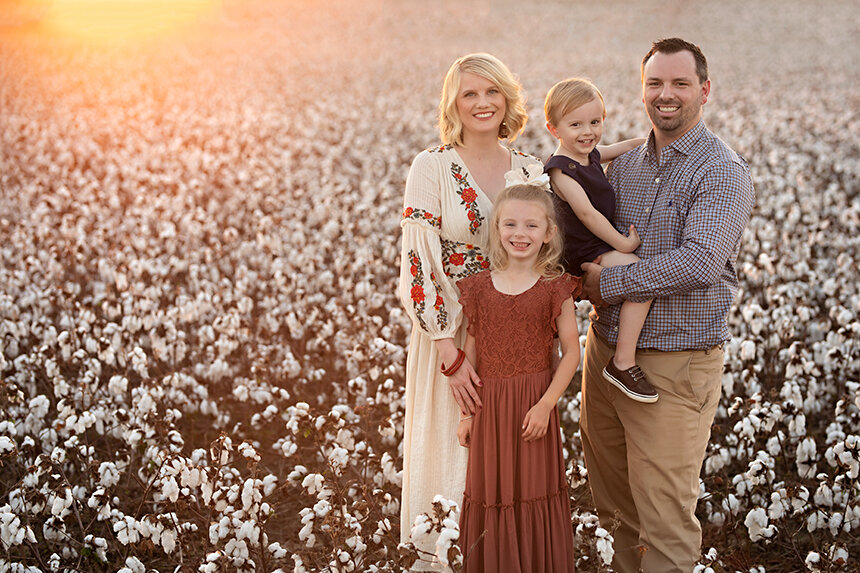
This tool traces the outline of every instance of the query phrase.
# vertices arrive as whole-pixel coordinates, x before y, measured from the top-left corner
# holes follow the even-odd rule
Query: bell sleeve
[[[402,230],[402,242],[399,297],[405,310],[415,325],[434,340],[454,337],[462,322],[462,310],[458,301],[459,295],[454,282],[445,274],[441,242],[442,224],[441,197],[442,174],[439,163],[425,150],[413,162],[407,178],[401,226]]]

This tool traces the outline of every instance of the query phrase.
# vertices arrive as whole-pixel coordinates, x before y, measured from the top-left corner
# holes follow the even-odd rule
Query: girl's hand
[[[460,445],[467,448],[470,447],[470,443],[472,424],[473,419],[470,417],[466,419],[461,419],[458,425],[457,434],[458,440]]]
[[[624,239],[624,248],[619,250],[619,252],[629,253],[633,253],[638,246],[641,244],[641,240],[636,229],[634,225],[630,225],[629,232],[628,236]]]
[[[524,440],[528,442],[542,438],[546,433],[550,415],[552,408],[546,406],[539,402],[529,410],[525,416],[522,427]]]

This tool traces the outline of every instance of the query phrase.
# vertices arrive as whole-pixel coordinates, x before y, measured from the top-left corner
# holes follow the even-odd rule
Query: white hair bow
[[[550,180],[548,175],[544,173],[542,165],[538,164],[531,164],[520,169],[514,169],[505,173],[505,177],[506,187],[519,184],[535,185],[543,188],[548,191],[550,190]]]

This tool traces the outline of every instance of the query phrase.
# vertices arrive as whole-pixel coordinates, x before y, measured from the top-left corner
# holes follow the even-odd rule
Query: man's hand
[[[603,267],[598,264],[585,262],[581,266],[583,271],[582,290],[581,296],[589,300],[595,308],[598,308],[607,306],[603,300],[600,293],[600,273]]]

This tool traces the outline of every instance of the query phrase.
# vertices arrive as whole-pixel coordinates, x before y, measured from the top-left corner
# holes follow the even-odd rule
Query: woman
[[[456,281],[490,266],[485,254],[494,199],[505,186],[504,174],[511,169],[522,169],[539,161],[501,145],[502,139],[513,140],[522,130],[527,119],[520,83],[502,62],[487,53],[465,55],[453,63],[444,80],[439,110],[439,127],[443,145],[421,152],[414,160],[407,179],[402,223],[403,233],[399,295],[413,323],[406,369],[406,407],[403,454],[404,464],[401,512],[401,537],[406,542],[417,514],[432,511],[432,500],[437,494],[462,503],[468,452],[457,443],[458,418],[472,415],[481,404],[476,388],[481,384],[472,364],[461,353],[465,332]],[[435,552],[435,540],[415,539],[416,547],[431,554]]]

